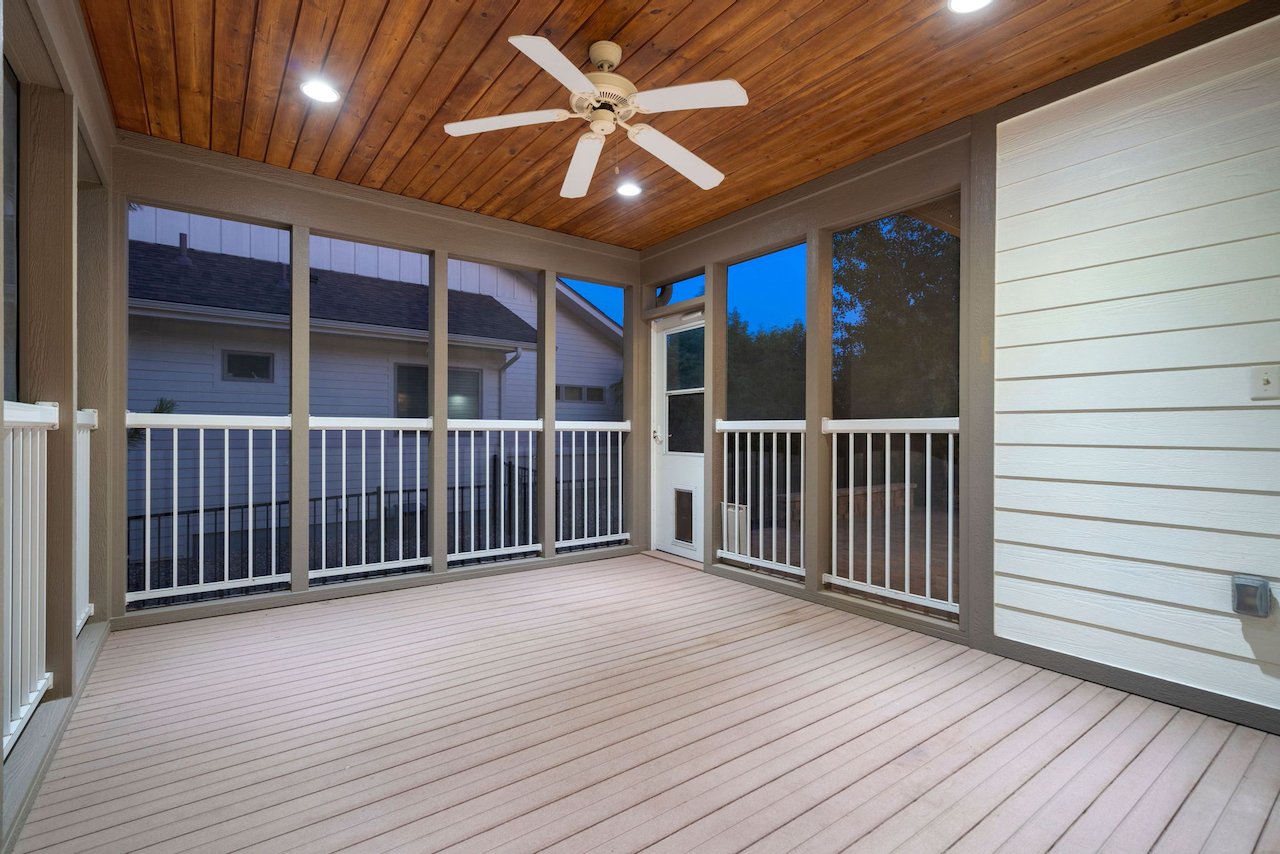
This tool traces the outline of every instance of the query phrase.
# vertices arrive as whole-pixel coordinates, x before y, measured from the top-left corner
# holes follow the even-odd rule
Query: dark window
[[[11,68],[5,63],[4,72],[3,115],[3,176],[4,196],[3,257],[4,325],[3,333],[4,359],[4,400],[18,400],[18,302],[17,240],[19,105],[19,89],[17,80]]]
[[[704,326],[672,333],[667,336],[667,391],[702,388],[704,384],[703,362],[704,356]]]
[[[396,393],[395,416],[399,418],[426,418],[429,414],[429,368],[424,365],[396,365],[395,370]]]
[[[448,418],[473,419],[481,417],[480,395],[481,389],[481,371],[472,369],[452,369],[448,370]]]
[[[224,351],[224,362],[223,379],[230,381],[258,382],[273,383],[274,356],[269,353],[255,353]]]
[[[586,400],[589,402],[604,402],[605,398],[604,389],[601,387],[590,387],[586,389]]]
[[[580,402],[583,398],[583,388],[580,386],[563,386],[563,400],[571,402]]]

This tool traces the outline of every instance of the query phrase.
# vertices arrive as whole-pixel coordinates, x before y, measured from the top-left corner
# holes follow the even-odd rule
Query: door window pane
[[[704,357],[704,327],[695,328],[673,333],[667,336],[667,389],[671,391],[704,387],[703,361]]]
[[[668,395],[668,450],[674,452],[703,453],[703,430],[704,394],[696,393]]]

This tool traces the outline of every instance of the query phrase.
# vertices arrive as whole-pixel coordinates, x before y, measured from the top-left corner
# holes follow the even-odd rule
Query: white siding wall
[[[1232,614],[1230,574],[1261,574],[1280,587],[1280,404],[1250,400],[1249,366],[1280,362],[1280,19],[1276,19],[1004,123],[999,130],[996,331],[996,632],[1001,636],[1272,707],[1280,707],[1280,623]]]

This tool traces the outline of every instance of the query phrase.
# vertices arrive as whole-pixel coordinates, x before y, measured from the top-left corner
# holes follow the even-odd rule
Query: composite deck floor
[[[1280,851],[1280,738],[888,625],[639,556],[111,634],[24,829],[18,850],[99,851],[534,851],[1043,851]]]

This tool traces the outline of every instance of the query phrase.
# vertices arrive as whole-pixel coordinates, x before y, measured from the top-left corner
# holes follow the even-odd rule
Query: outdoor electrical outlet
[[[1280,399],[1280,365],[1266,365],[1251,368],[1251,400],[1273,400]]]

